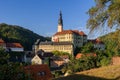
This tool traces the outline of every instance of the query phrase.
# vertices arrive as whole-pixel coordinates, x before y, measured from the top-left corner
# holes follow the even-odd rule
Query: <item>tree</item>
[[[120,55],[120,30],[115,30],[117,31],[113,32],[101,37],[100,39],[105,43],[106,49],[105,48],[106,53],[110,54],[111,56]]]
[[[89,53],[94,51],[95,50],[94,47],[93,43],[89,42],[85,44],[82,48],[81,52],[84,53]]]
[[[9,57],[9,55],[6,51],[5,53],[5,49],[1,47],[0,48],[0,65],[7,64]]]
[[[120,26],[120,0],[95,0],[96,5],[94,7],[90,8],[88,12],[89,16],[89,18],[87,24],[87,28],[91,29],[89,30],[92,31],[98,28],[99,26],[102,27],[107,24],[108,27],[112,28],[114,26]]]
[[[19,26],[6,24],[5,23],[1,23],[0,26],[0,37],[6,42],[11,42],[9,43],[13,42],[11,43],[16,42],[22,43],[21,44],[24,48],[26,50],[30,50],[33,48],[31,46],[33,45],[36,39],[40,39],[41,41],[45,41],[49,39],[47,37],[47,39],[42,36],[39,35],[29,30]]]
[[[6,52],[5,49],[4,50],[1,46],[0,48],[0,80],[30,80],[31,78],[27,75],[25,74],[24,70],[24,66],[19,63],[8,62],[10,61],[8,60],[10,56],[9,57],[9,53]]]
[[[54,50],[56,51],[52,51],[53,54],[57,56],[69,55],[69,53],[61,51],[60,51]]]
[[[112,55],[111,53],[106,53],[108,52],[104,51],[97,50],[96,52],[97,56],[96,60],[97,64],[98,67],[105,66],[109,65],[111,63],[111,59]]]
[[[86,70],[91,69],[97,67],[97,62],[96,57],[92,56],[83,56],[82,58],[78,59],[76,59],[72,58],[66,66],[63,66],[65,67],[61,70],[64,72],[68,72],[67,71],[72,74],[73,73]]]

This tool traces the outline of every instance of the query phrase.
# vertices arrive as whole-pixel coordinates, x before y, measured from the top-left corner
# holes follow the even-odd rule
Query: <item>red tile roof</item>
[[[96,43],[99,44],[104,44],[104,42],[97,38],[98,39],[88,40],[88,41],[93,43],[96,44]]]
[[[83,56],[92,56],[96,57],[97,55],[95,53],[91,53],[85,54],[79,53],[76,55],[76,59],[78,59],[82,57]]]
[[[82,35],[87,35],[82,31],[80,31],[79,34]]]
[[[26,74],[31,74],[31,77],[35,80],[51,80],[52,76],[53,77],[48,66],[49,65],[43,64],[39,65],[32,65],[24,67]],[[41,74],[42,73],[44,74]]]
[[[19,43],[6,43],[6,47],[17,48],[23,48],[23,46]]]
[[[0,43],[5,43],[4,40],[0,39]]]
[[[53,35],[55,36],[56,35],[69,34],[76,34],[77,35],[86,36],[86,35],[83,31],[73,30],[63,30],[62,32],[58,32]]]

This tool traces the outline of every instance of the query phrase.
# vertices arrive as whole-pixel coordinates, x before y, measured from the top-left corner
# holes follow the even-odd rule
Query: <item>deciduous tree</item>
[[[108,27],[112,28],[114,26],[120,26],[120,0],[95,0],[96,5],[89,9],[88,14],[89,14],[89,18],[87,24],[87,28],[91,29],[89,30],[92,31],[98,28],[99,26],[102,27],[107,24]]]

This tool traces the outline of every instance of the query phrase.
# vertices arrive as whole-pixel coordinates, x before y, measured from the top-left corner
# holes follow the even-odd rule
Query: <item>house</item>
[[[50,66],[54,68],[63,66],[69,62],[70,60],[69,61],[69,56],[68,55],[65,55],[61,56],[54,56],[52,57],[50,62]]]
[[[42,65],[33,65],[27,66],[23,69],[25,69],[25,73],[29,75],[30,75],[33,80],[50,80],[54,77],[53,76],[50,71],[49,67],[45,64],[40,64]]]
[[[60,57],[59,56],[55,56],[51,58],[51,62],[50,63],[51,67],[55,68],[58,67],[62,66],[64,64],[64,60]]]
[[[31,61],[32,64],[43,64],[43,61],[42,56],[39,56],[36,54]]]
[[[25,51],[24,50],[23,46],[19,43],[7,43],[2,39],[0,39],[0,46],[1,46],[6,49],[6,51],[21,52]]]
[[[60,56],[56,56],[52,54],[54,53],[49,52],[45,52],[42,50],[41,50],[37,51],[37,52],[34,56],[31,61],[32,64],[46,64],[50,66],[51,67],[58,67],[62,66],[67,63],[68,63],[69,59],[69,56],[68,55]]]
[[[105,50],[105,46],[104,42],[103,42],[99,39],[98,38],[93,40],[88,40],[88,42],[92,42],[94,44],[94,48],[98,50]]]
[[[70,60],[68,55],[61,55],[63,56],[59,56],[64,60],[64,63],[68,63]]]
[[[34,56],[31,61],[33,65],[34,64],[48,64],[50,67],[50,59],[53,55],[53,53],[49,52],[45,52],[42,50],[37,51],[34,55]]]
[[[10,50],[10,51],[19,52],[23,52],[24,50],[23,46],[19,43],[6,43],[6,48]]]

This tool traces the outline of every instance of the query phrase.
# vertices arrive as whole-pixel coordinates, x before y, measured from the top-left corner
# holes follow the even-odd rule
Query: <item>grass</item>
[[[62,77],[54,79],[52,80],[120,80],[120,65],[111,65],[109,66],[103,67],[89,70],[81,72],[77,72],[76,74],[70,75],[66,77]]]

